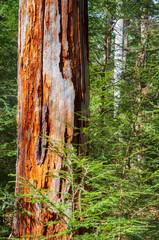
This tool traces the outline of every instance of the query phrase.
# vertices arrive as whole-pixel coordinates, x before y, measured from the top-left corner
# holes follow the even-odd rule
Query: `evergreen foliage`
[[[18,33],[17,29],[18,23],[18,0],[9,0],[5,1],[1,0],[0,3],[0,137],[0,201],[0,238],[8,236],[11,229],[11,222],[12,218],[11,211],[13,210],[13,206],[14,184],[9,184],[8,186],[8,181],[12,179],[7,175],[10,173],[15,173],[16,153],[16,140],[17,136],[16,117],[17,93],[17,80],[16,82],[17,70],[16,68],[17,64],[17,37]]]
[[[16,80],[17,72],[16,65],[17,67],[17,38],[18,32],[17,34],[18,12],[18,0],[10,0],[8,1],[0,1],[0,80],[1,84],[0,89],[0,132],[1,136],[0,141],[0,183],[3,186],[7,184],[8,178],[8,174],[12,172],[13,174],[15,171],[16,149],[16,139],[17,135],[16,124],[16,115],[17,93],[17,84]]]
[[[89,152],[88,156],[76,156],[76,150],[67,148],[61,149],[57,143],[52,150],[63,157],[67,169],[72,171],[60,171],[61,178],[69,180],[71,192],[65,194],[62,202],[57,206],[49,200],[50,192],[43,189],[36,189],[33,183],[29,183],[24,179],[20,180],[30,191],[24,196],[19,194],[19,198],[25,198],[32,203],[39,203],[50,211],[57,211],[60,216],[65,216],[67,230],[61,234],[67,234],[71,239],[88,240],[104,240],[108,239],[129,240],[159,240],[159,197],[158,193],[159,185],[159,110],[159,97],[158,93],[159,85],[159,50],[158,46],[159,32],[159,4],[155,1],[123,0],[120,12],[115,11],[120,1],[99,0],[89,1],[90,80],[90,116],[87,120],[88,126],[82,130],[88,138]],[[17,28],[17,1],[1,1],[0,20],[1,44],[5,47],[0,48],[1,63],[0,67],[1,85],[0,108],[2,116],[0,122],[1,139],[0,146],[1,152],[0,161],[2,174],[0,172],[1,182],[0,200],[1,204],[0,212],[1,230],[0,237],[8,237],[11,225],[9,216],[13,205],[13,197],[9,187],[4,187],[9,180],[7,176],[9,172],[14,172],[15,156],[16,128],[15,119],[16,93],[15,80],[16,76]],[[126,56],[125,68],[119,82],[120,95],[117,113],[114,117],[114,90],[115,86],[113,77],[114,67],[114,37],[113,27],[119,18],[125,18],[128,22],[124,32],[128,37],[128,46],[124,49]],[[142,46],[141,25],[143,13],[146,14],[147,21],[146,44]],[[105,50],[109,50],[109,55],[105,61]],[[143,53],[145,57],[143,63],[139,62]],[[77,198],[80,194],[81,202],[77,205]],[[109,37],[110,49],[105,44]],[[56,178],[56,173],[50,172],[52,177]],[[46,225],[57,224],[54,222],[47,222]],[[37,239],[47,239],[40,235]],[[27,211],[28,217],[33,214]],[[67,161],[68,156],[71,164]]]

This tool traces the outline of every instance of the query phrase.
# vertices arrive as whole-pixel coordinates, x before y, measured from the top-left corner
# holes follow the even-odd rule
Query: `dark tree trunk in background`
[[[27,193],[26,188],[20,186],[18,181],[20,176],[25,178],[37,188],[50,189],[51,193],[50,199],[53,203],[57,204],[62,201],[62,195],[58,194],[59,191],[65,193],[67,190],[67,181],[61,180],[57,172],[57,178],[52,178],[47,176],[49,171],[62,169],[63,164],[62,159],[58,154],[49,154],[52,150],[48,150],[50,143],[44,138],[39,136],[49,136],[51,140],[64,142],[71,147],[72,143],[82,144],[82,138],[81,132],[73,139],[74,127],[82,128],[84,122],[80,121],[75,113],[79,111],[85,111],[88,106],[88,25],[87,0],[20,0],[19,11],[19,46],[18,77],[18,114],[17,118],[18,124],[18,147],[17,174],[16,193]],[[21,237],[24,235],[38,235],[47,236],[59,233],[66,228],[63,218],[60,223],[46,227],[44,222],[60,220],[57,213],[51,213],[41,209],[40,204],[30,204],[25,199],[17,200],[17,206],[22,206],[25,210],[33,213],[34,215],[30,216],[19,211],[14,215],[13,232],[13,237]],[[50,239],[68,239],[65,235],[63,237],[49,238]]]

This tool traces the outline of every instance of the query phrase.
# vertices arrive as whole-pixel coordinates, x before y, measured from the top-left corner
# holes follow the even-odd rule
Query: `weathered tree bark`
[[[82,136],[80,132],[74,139],[73,135],[74,131],[73,126],[81,128],[84,124],[74,112],[85,111],[88,106],[88,38],[87,0],[20,0],[19,11],[19,46],[18,77],[18,114],[17,118],[18,126],[18,147],[17,172],[16,193],[26,193],[28,190],[19,184],[19,176],[26,178],[29,182],[33,183],[36,188],[51,189],[51,194],[50,199],[53,203],[57,204],[62,201],[62,194],[58,194],[58,192],[66,193],[67,189],[67,184],[65,180],[60,178],[56,172],[57,178],[47,177],[49,171],[63,169],[62,157],[55,153],[50,155],[50,144],[43,136],[47,136],[54,141],[60,141],[66,143],[69,147],[74,142],[78,144],[82,143]],[[64,218],[60,218],[57,213],[49,213],[44,209],[42,210],[40,204],[30,204],[25,199],[17,200],[17,207],[21,205],[25,210],[34,213],[33,217],[19,211],[14,215],[13,228],[13,237],[21,237],[25,235],[38,235],[47,236],[59,233],[66,228]],[[45,226],[45,222],[61,220],[60,223],[48,226]],[[68,239],[66,235],[62,237],[51,237],[47,239]]]

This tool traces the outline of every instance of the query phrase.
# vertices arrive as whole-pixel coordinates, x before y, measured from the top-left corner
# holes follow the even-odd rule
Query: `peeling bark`
[[[88,37],[87,0],[20,0],[19,9],[19,39],[18,82],[18,113],[17,117],[18,127],[18,147],[17,172],[16,193],[25,193],[28,191],[19,184],[19,176],[26,178],[29,182],[34,183],[35,187],[45,189],[51,189],[51,195],[50,200],[57,204],[62,200],[62,194],[58,194],[59,191],[65,192],[68,188],[66,180],[61,180],[60,177],[54,178],[46,176],[50,170],[60,170],[62,167],[62,157],[56,154],[50,154],[50,145],[46,137],[55,141],[66,142],[70,148],[72,143],[82,143],[83,139],[81,132],[73,139],[73,126],[81,128],[84,124],[75,113],[79,111],[85,111],[88,107]],[[25,235],[40,235],[47,236],[59,233],[66,228],[64,219],[60,219],[57,213],[49,213],[38,204],[30,204],[25,199],[17,200],[17,208],[19,204],[28,211],[35,213],[32,217],[19,211],[14,215],[13,230],[13,237],[21,237]],[[61,220],[61,222],[55,225],[45,226],[45,222]],[[47,239],[68,239],[64,236],[62,237],[51,237]]]

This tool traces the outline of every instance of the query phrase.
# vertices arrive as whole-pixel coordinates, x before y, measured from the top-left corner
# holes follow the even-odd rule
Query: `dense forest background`
[[[158,1],[149,0],[125,0],[121,1],[101,0],[89,1],[89,38],[90,94],[90,116],[87,120],[88,126],[82,130],[88,139],[87,145],[89,145],[88,156],[77,156],[72,152],[71,157],[76,166],[72,173],[72,182],[75,190],[81,190],[81,209],[73,211],[73,216],[69,221],[67,232],[77,239],[120,239],[131,240],[146,239],[157,240],[159,236],[159,197],[158,193],[159,187],[158,179],[159,175],[159,66],[159,5]],[[16,144],[17,134],[16,119],[17,97],[17,47],[18,25],[18,0],[0,0],[0,121],[0,235],[1,239],[7,239],[11,231],[12,219],[14,208],[14,179],[16,160]],[[73,235],[78,228],[83,229],[83,235]],[[118,38],[116,37],[121,34],[122,46],[117,46]],[[118,55],[119,47],[121,47],[121,56]],[[122,25],[118,26],[119,20]],[[77,184],[76,178],[80,179]]]

